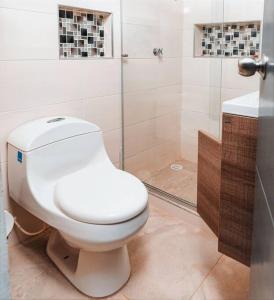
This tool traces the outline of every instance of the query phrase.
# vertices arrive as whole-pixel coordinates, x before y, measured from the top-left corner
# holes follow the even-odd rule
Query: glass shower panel
[[[123,56],[123,111],[124,169],[134,174],[155,190],[195,206],[197,195],[197,166],[198,130],[203,130],[219,136],[220,124],[220,95],[222,62],[219,58],[201,56],[196,58],[194,46],[195,30],[197,24],[203,24],[222,23],[223,15],[223,8],[222,1],[214,0],[209,1],[191,0],[184,1],[168,0],[123,0],[122,5]]]

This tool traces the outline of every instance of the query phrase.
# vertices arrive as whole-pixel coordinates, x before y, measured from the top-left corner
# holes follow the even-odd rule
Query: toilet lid
[[[113,224],[126,221],[138,215],[146,208],[148,199],[147,191],[142,182],[132,175],[126,172],[113,168],[110,171],[103,168],[97,168],[93,167],[84,169],[61,179],[57,184],[55,188],[55,202],[64,214],[78,221],[93,224]]]

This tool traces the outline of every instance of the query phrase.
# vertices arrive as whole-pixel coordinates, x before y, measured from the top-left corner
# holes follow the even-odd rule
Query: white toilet
[[[79,119],[68,117],[59,118],[43,118],[23,125],[12,132],[8,140],[8,180],[10,196],[20,205],[31,213],[56,229],[50,236],[47,247],[47,252],[50,258],[69,280],[82,292],[92,297],[102,297],[112,294],[121,288],[127,281],[130,275],[130,266],[127,248],[128,241],[134,237],[146,223],[149,214],[148,205],[148,193],[142,182],[132,175],[116,168],[111,162],[105,150],[101,131],[96,125]]]

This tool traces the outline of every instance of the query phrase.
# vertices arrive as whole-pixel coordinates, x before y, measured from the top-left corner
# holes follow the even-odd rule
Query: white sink
[[[259,91],[257,91],[231,100],[225,101],[223,104],[223,113],[227,113],[237,115],[239,115],[251,117],[258,117],[259,115]]]

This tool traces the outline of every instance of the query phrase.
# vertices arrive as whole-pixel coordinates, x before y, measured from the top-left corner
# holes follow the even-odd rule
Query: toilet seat
[[[91,166],[64,177],[58,181],[55,187],[54,198],[56,204],[63,213],[73,219],[82,222],[92,224],[114,224],[124,222],[139,215],[147,206],[147,192],[144,186],[140,181],[130,174],[115,168],[108,168],[97,166]]]

